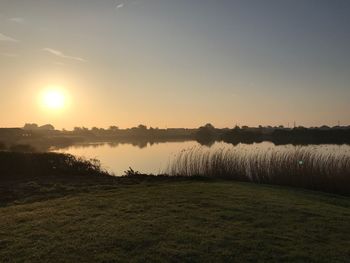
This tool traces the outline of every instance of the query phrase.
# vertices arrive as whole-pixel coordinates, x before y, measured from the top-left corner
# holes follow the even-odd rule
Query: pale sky
[[[262,125],[286,125],[294,121],[304,126],[350,124],[350,1],[342,0],[177,0],[0,0],[0,127],[18,127],[27,122],[42,124],[51,123],[57,128],[71,129],[75,126],[107,126],[131,127],[141,123],[155,127],[197,127],[209,122],[218,127],[232,127],[236,124],[253,126]],[[42,100],[43,92],[54,87],[65,95],[65,106],[60,110],[44,107]]]

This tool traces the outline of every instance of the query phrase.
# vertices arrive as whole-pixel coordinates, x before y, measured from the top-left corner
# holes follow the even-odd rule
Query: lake
[[[186,141],[182,142],[175,142],[149,143],[140,145],[128,143],[107,142],[105,143],[89,143],[72,145],[66,148],[52,150],[56,152],[73,154],[73,155],[90,159],[95,158],[100,160],[103,167],[110,172],[118,176],[123,175],[125,170],[131,167],[136,171],[149,174],[158,174],[164,172],[170,162],[176,155],[182,151],[192,149],[195,147],[200,147],[204,149],[217,149],[222,148],[249,153],[274,150],[283,151],[294,149],[297,147],[305,147],[313,151],[319,152],[321,154],[343,154],[350,155],[350,145],[318,145],[302,146],[284,145],[276,146],[272,143],[268,142],[249,144],[240,144],[236,145],[220,142],[216,142],[210,146],[201,146],[197,141]]]

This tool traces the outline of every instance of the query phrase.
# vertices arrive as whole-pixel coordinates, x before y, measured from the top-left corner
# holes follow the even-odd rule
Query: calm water
[[[275,146],[274,144],[267,142],[252,144],[239,144],[235,146],[227,143],[218,142],[209,147],[207,146],[201,146],[197,141],[188,141],[184,142],[168,142],[153,144],[139,145],[111,143],[93,143],[76,145],[54,151],[58,152],[69,153],[77,156],[84,157],[88,159],[95,158],[100,160],[104,168],[116,175],[122,175],[130,166],[135,170],[145,173],[151,173],[156,174],[160,173],[166,169],[170,161],[177,154],[183,150],[190,149],[194,147],[202,147],[207,149],[232,148],[238,151],[247,152],[251,152],[275,150],[283,151],[295,148],[296,146],[291,145]],[[324,154],[330,153],[350,155],[350,145],[312,145],[310,146],[302,146]]]

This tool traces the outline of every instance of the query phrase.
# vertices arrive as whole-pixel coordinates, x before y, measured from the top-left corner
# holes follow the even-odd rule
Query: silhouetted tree
[[[196,139],[202,144],[209,145],[216,139],[218,135],[215,128],[212,124],[208,123],[205,125],[200,127],[195,135]]]
[[[92,132],[97,133],[98,133],[100,129],[96,127],[92,127],[91,130]]]
[[[84,127],[74,127],[74,129],[73,133],[81,135],[84,135],[91,134],[91,133],[88,128]]]
[[[38,129],[38,125],[35,123],[26,123],[23,128],[25,130],[36,130]]]
[[[119,127],[117,126],[110,126],[109,129],[111,131],[118,131],[119,129]]]
[[[204,125],[204,128],[212,130],[215,130],[215,127],[210,123],[206,123],[208,124]]]
[[[76,132],[81,132],[82,130],[82,128],[80,127],[74,127],[73,131]]]
[[[44,130],[47,131],[51,130],[49,131],[55,130],[54,126],[50,124],[45,124],[47,125],[43,125],[37,128],[40,130]]]

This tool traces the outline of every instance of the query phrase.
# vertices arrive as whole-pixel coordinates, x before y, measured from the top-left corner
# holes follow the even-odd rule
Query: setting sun
[[[59,90],[49,90],[43,93],[42,102],[45,107],[51,109],[60,109],[64,108],[65,104],[65,96],[63,92]]]

